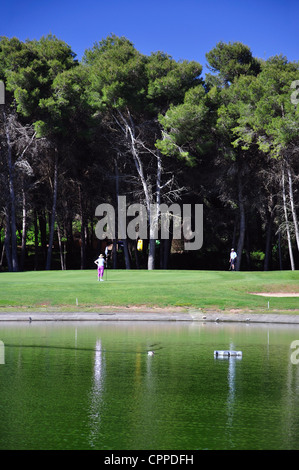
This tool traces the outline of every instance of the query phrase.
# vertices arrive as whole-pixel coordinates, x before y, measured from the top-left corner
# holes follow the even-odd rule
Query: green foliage
[[[261,151],[268,152],[277,157],[288,144],[295,139],[297,134],[299,114],[297,108],[291,103],[291,85],[298,75],[298,63],[286,63],[285,59],[278,56],[264,63],[260,74],[256,77],[249,77],[243,76],[233,83],[229,89],[224,91],[227,104],[222,105],[219,111],[219,121],[237,137],[233,143],[236,147],[240,146],[244,150],[248,150],[251,144],[256,144]]]
[[[147,67],[149,79],[148,88],[148,98],[156,103],[158,99],[169,105],[171,103],[174,105],[184,101],[185,93],[203,81],[199,77],[202,71],[201,65],[194,61],[190,62],[186,61],[180,62],[176,62],[168,56],[161,55],[161,53],[153,54],[148,58]]]
[[[206,94],[203,85],[198,85],[189,89],[185,94],[184,103],[176,106],[171,105],[165,115],[159,114],[159,121],[163,128],[163,135],[162,139],[157,140],[156,145],[164,155],[172,155],[185,160],[188,165],[195,165],[197,156],[206,154],[212,146],[210,130],[209,130],[213,120],[213,94]]]
[[[141,106],[143,98],[145,94],[145,57],[136,50],[131,42],[124,37],[120,38],[113,35],[94,45],[93,49],[85,52],[83,63],[88,67],[91,84],[91,103],[95,108],[103,109],[107,106],[114,108],[128,106],[132,104]]]
[[[210,52],[205,55],[209,63],[209,68],[214,72],[219,72],[219,77],[223,82],[225,84],[232,83],[234,80],[242,75],[257,75],[260,71],[260,64],[258,60],[253,57],[249,47],[239,42],[229,43],[227,44],[221,41]]]
[[[67,44],[53,36],[42,37],[39,41],[34,40],[22,43],[14,38],[10,40],[6,38],[2,38],[0,42],[0,62],[2,61],[2,57],[7,56],[4,60],[7,90],[13,93],[17,108],[17,112],[25,117],[35,121],[40,121],[36,125],[38,132],[42,135],[51,131],[53,126],[57,130],[60,125],[55,125],[55,118],[53,122],[53,112],[49,114],[47,104],[53,104],[53,83],[56,77],[64,71],[73,68],[77,63],[74,59],[75,55]]]
[[[95,206],[102,201],[115,201],[115,179],[126,194],[139,199],[141,189],[135,185],[136,168],[131,157],[133,145],[144,163],[144,182],[153,196],[156,186],[157,155],[162,168],[160,186],[171,199],[178,197],[177,187],[186,189],[186,201],[200,200],[205,202],[208,235],[205,264],[212,251],[226,250],[233,232],[238,236],[240,228],[234,225],[243,203],[247,232],[252,222],[255,228],[249,235],[255,240],[251,249],[253,253],[262,253],[269,213],[279,198],[277,159],[289,158],[294,180],[294,204],[298,202],[298,164],[295,159],[298,143],[299,109],[291,100],[292,83],[299,78],[299,64],[278,55],[265,61],[254,58],[249,48],[241,43],[219,43],[207,55],[211,72],[201,79],[202,66],[194,61],[176,61],[169,55],[160,51],[146,55],[139,52],[128,38],[111,35],[86,50],[83,60],[78,64],[70,47],[52,35],[36,40],[22,42],[16,38],[0,37],[0,80],[4,80],[7,94],[7,113],[10,129],[17,227],[22,227],[22,190],[26,193],[26,207],[31,225],[34,214],[48,220],[53,196],[53,161],[58,162],[58,192],[57,211],[61,228],[61,237],[65,232],[69,244],[74,220],[80,220],[80,230],[77,235],[83,239],[85,228],[90,246],[91,238],[86,227],[92,227]],[[6,139],[1,126],[0,184],[0,219],[2,240],[10,205],[7,184]],[[273,237],[280,221],[274,220]],[[132,140],[128,138],[128,128],[132,133]]]
[[[201,73],[202,69],[201,65],[195,62],[177,62],[168,55],[161,52],[154,53],[149,56],[145,56],[138,52],[130,41],[123,37],[112,35],[106,39],[94,45],[93,49],[85,52],[83,63],[88,66],[91,80],[90,95],[92,105],[101,110],[107,107],[124,109],[126,107],[142,112],[156,112],[173,103],[178,103],[183,101],[185,93],[189,88],[194,86],[200,81],[198,77]]]
[[[40,108],[47,113],[49,126],[49,130],[43,129],[41,135],[47,135],[52,127],[53,133],[66,137],[69,133],[78,132],[84,135],[84,123],[91,122],[91,115],[92,111],[89,105],[89,98],[87,90],[89,82],[88,72],[86,68],[81,65],[64,71],[55,77],[51,87],[52,93],[50,97],[40,100]]]

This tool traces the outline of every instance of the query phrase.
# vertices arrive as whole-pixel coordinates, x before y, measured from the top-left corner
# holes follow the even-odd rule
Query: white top
[[[103,257],[99,257],[95,262],[97,265],[101,267],[102,266],[104,266],[105,261]]]

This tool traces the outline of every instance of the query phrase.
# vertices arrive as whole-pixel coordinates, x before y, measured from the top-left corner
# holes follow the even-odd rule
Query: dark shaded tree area
[[[227,269],[231,246],[238,250],[237,269],[253,270],[296,269],[299,262],[298,196],[299,144],[298,134],[299,114],[297,105],[296,82],[299,78],[299,65],[279,56],[264,61],[253,57],[249,48],[241,43],[218,43],[206,56],[211,72],[201,79],[202,66],[194,61],[176,61],[163,51],[146,56],[141,54],[127,38],[112,35],[87,49],[81,63],[67,44],[53,36],[22,42],[15,38],[0,37],[0,79],[5,83],[5,105],[1,105],[0,124],[0,269],[9,271],[51,269],[82,269],[94,267],[93,260],[108,244],[111,268]],[[112,240],[98,240],[95,234],[96,207],[103,202],[116,206],[120,195],[126,196],[127,204],[140,203],[145,206],[148,216],[148,226],[142,252],[137,250],[137,240],[132,240],[117,233]],[[161,238],[159,207],[161,203],[204,204],[203,248],[196,251],[186,251],[182,240],[172,240],[172,223],[168,240]],[[150,237],[151,223],[157,223],[158,236]]]

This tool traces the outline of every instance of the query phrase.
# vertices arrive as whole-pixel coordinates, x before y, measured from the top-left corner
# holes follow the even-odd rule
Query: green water
[[[0,323],[0,339],[4,344],[5,363],[0,365],[0,449],[62,449],[141,450],[254,449],[299,449],[299,366],[291,362],[291,342],[299,339],[299,328],[294,326],[273,326],[260,325],[141,322],[59,323],[51,322],[13,323]],[[214,349],[231,349],[243,350],[243,359],[214,359]],[[156,352],[151,358],[146,352],[151,349]]]

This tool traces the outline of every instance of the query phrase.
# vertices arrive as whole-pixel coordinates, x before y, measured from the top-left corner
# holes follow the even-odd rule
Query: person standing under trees
[[[237,253],[235,252],[234,248],[232,248],[230,254],[230,260],[229,258],[230,266],[230,270],[235,271],[235,261],[237,257]]]
[[[96,265],[97,263],[98,269],[98,281],[103,281],[104,267],[104,265],[106,262],[103,255],[101,254],[100,254],[97,260],[94,261]]]

